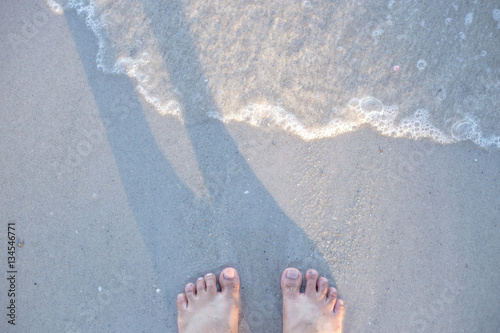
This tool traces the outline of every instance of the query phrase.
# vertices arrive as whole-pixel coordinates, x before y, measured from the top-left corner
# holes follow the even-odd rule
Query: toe
[[[302,276],[299,270],[295,268],[286,268],[282,275],[281,282],[282,291],[284,296],[291,296],[300,294],[300,290],[302,283]]]
[[[202,292],[206,291],[206,287],[204,278],[203,277],[199,277],[196,282],[196,293],[199,294]]]
[[[227,267],[220,274],[219,279],[219,283],[221,287],[221,294],[227,294],[233,296],[237,295],[239,291],[240,282],[239,277],[235,269],[231,267]]]
[[[207,290],[208,293],[213,294],[217,292],[216,278],[214,274],[213,273],[209,273],[205,275],[205,282]]]
[[[328,290],[327,298],[327,302],[329,306],[333,309],[337,299],[337,291],[334,287],[330,287]]]
[[[315,295],[317,291],[317,288],[318,272],[314,270],[308,270],[306,273],[306,286],[305,291],[306,295]]]
[[[344,307],[343,300],[339,299],[337,299],[337,300],[334,307],[334,312],[336,315],[343,316],[344,311]]]
[[[317,283],[317,287],[318,293],[321,299],[324,299],[327,294],[329,285],[329,280],[324,277],[322,277],[318,279]]]
[[[192,283],[188,283],[185,288],[185,292],[188,302],[193,302],[195,299],[195,295],[196,289],[194,284]]]
[[[187,301],[188,301],[185,294],[179,294],[177,297],[177,305],[178,311],[181,311],[186,309],[187,307]]]

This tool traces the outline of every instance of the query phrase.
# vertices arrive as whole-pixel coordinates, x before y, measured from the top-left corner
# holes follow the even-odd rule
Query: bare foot
[[[234,268],[229,267],[223,270],[219,277],[220,292],[217,291],[217,280],[215,274],[209,273],[203,278],[198,278],[195,285],[192,283],[187,284],[185,288],[185,294],[179,294],[177,298],[178,318],[178,327],[180,333],[187,333],[191,332],[196,333],[236,333],[238,330],[238,314],[239,308],[238,304],[240,283],[238,274]]]
[[[300,271],[294,268],[288,268],[282,273],[281,284],[283,295],[283,333],[340,333],[342,330],[342,322],[344,310],[343,301],[337,298],[337,292],[335,288],[329,287],[329,283],[327,279],[323,277],[318,279],[318,272],[314,270],[309,270],[306,274],[306,284],[305,293],[300,293],[300,289],[302,284],[302,276]]]

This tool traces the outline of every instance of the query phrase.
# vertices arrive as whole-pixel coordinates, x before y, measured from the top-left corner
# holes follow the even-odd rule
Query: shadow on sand
[[[176,314],[175,298],[188,281],[187,276],[196,277],[210,271],[219,271],[230,264],[238,270],[242,281],[240,331],[265,332],[281,332],[281,293],[279,280],[283,269],[291,265],[303,270],[314,267],[333,281],[328,264],[318,252],[314,245],[301,228],[282,211],[271,195],[261,183],[238,150],[237,146],[221,122],[206,117],[206,112],[217,108],[204,81],[204,73],[195,50],[180,1],[174,0],[164,7],[169,20],[158,21],[159,15],[150,18],[160,45],[171,45],[163,60],[173,83],[180,93],[186,128],[210,197],[210,201],[199,201],[180,179],[158,146],[139,103],[130,103],[131,113],[116,127],[106,132],[129,204],[149,251],[150,259],[166,293],[168,331],[176,331]],[[135,94],[134,86],[125,75],[106,75],[97,70],[95,60],[97,49],[95,39],[74,11],[65,14],[102,119],[113,118],[113,99],[124,94]],[[146,6],[144,10],[155,10]]]

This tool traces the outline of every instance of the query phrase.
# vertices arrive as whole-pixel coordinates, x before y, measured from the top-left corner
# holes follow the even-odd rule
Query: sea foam
[[[429,138],[444,145],[468,139],[485,148],[500,148],[499,123],[500,88],[498,56],[499,50],[492,46],[497,35],[478,35],[474,28],[478,13],[473,16],[473,8],[446,20],[430,15],[424,19],[403,6],[405,2],[393,1],[375,13],[361,14],[346,3],[334,8],[327,4],[304,2],[288,6],[252,1],[243,3],[221,0],[215,6],[199,0],[184,1],[184,13],[179,22],[185,21],[205,73],[203,78],[185,78],[189,80],[201,79],[213,96],[216,110],[207,110],[206,115],[224,122],[242,122],[252,126],[282,130],[308,141],[336,136],[357,130],[362,126],[370,126],[382,135],[412,139]],[[173,19],[160,3],[157,8],[135,1],[96,1],[72,0],[65,2],[46,0],[49,7],[59,15],[63,10],[77,10],[97,37],[99,48],[95,62],[103,72],[128,75],[135,83],[137,92],[161,114],[174,116],[182,121],[182,96],[170,79],[163,58],[173,51],[154,31],[163,31],[158,22]],[[433,40],[419,42],[429,24],[433,25],[437,35]],[[467,44],[472,39],[481,45],[481,55],[475,58]],[[467,38],[458,23],[464,20],[467,27]],[[498,22],[497,9],[493,9],[493,23]]]

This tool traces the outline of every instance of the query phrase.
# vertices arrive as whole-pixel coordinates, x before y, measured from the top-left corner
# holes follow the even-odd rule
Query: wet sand
[[[242,332],[280,332],[281,294],[278,283],[282,270],[290,264],[303,270],[314,267],[334,283],[346,305],[345,332],[491,332],[498,328],[500,232],[500,152],[483,150],[469,141],[445,146],[426,140],[416,141],[383,137],[366,128],[334,138],[307,142],[284,132],[233,123],[225,125],[213,119],[200,119],[190,96],[199,93],[182,87],[187,111],[184,124],[169,116],[161,116],[138,96],[127,76],[104,74],[96,69],[96,39],[76,14],[54,15],[42,5],[22,4],[2,4],[1,92],[1,207],[4,231],[9,222],[15,222],[16,235],[23,245],[16,247],[16,326],[9,325],[4,313],[0,326],[2,332],[176,332],[175,297],[186,283],[209,271],[218,272],[230,264],[240,271],[242,308],[240,322]],[[8,34],[22,34],[23,21],[31,21],[43,12],[51,19],[40,25],[13,49]],[[0,281],[2,308],[7,312],[8,279]],[[0,257],[7,278],[7,252],[3,250]],[[6,249],[6,231],[1,232],[0,239]]]

